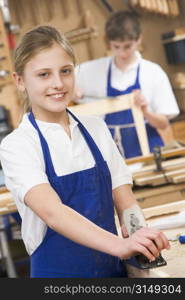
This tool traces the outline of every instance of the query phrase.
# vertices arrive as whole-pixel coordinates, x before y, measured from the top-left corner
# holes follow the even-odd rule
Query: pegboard
[[[13,71],[11,57],[11,55],[8,44],[6,32],[4,25],[2,14],[1,10],[0,13],[0,88],[12,82],[13,80],[11,75]]]

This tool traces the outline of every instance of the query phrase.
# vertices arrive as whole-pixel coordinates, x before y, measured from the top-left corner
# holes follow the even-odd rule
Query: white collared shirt
[[[105,57],[85,62],[79,65],[76,69],[76,86],[80,88],[83,92],[85,97],[77,102],[83,103],[107,97],[107,76],[110,63],[112,62],[111,87],[112,87],[121,91],[126,89],[135,83],[138,64],[140,64],[140,70],[139,79],[142,93],[145,97],[148,103],[148,107],[151,112],[167,115],[166,116],[170,119],[178,115],[179,113],[179,109],[167,75],[159,65],[150,61],[143,59],[139,52],[135,52],[136,60],[123,71],[116,67],[113,57]]]
[[[39,184],[49,183],[45,170],[44,160],[40,143],[39,137],[37,132],[30,122],[26,113],[22,121],[17,129],[4,138],[0,146],[0,157],[5,177],[5,182],[12,195],[15,200],[18,210],[22,218],[22,236],[27,250],[30,256],[42,241],[45,235],[47,227],[45,223],[24,203],[25,194],[33,187]],[[41,122],[37,120],[37,123],[48,144],[55,171],[58,176],[66,175],[93,167],[95,162],[91,153],[78,127],[78,123],[69,115],[71,135],[71,140],[61,125],[54,123]],[[132,180],[130,172],[118,150],[104,121],[100,118],[92,116],[93,117],[80,117],[80,120],[86,128],[96,143],[108,165],[111,175],[113,189],[123,184],[132,184]]]

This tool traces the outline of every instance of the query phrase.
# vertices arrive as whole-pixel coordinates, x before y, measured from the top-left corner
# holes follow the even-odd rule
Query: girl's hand
[[[129,237],[128,232],[125,225],[123,224],[121,227],[121,231],[122,235],[124,238],[128,238]]]
[[[165,235],[161,232],[155,229],[144,227],[138,230],[129,237],[123,240],[124,243],[120,256],[121,259],[127,259],[131,257],[139,254],[143,254],[145,256],[151,261],[155,260],[155,258],[159,256],[161,251],[164,249],[169,249],[170,247],[169,241],[167,239]]]

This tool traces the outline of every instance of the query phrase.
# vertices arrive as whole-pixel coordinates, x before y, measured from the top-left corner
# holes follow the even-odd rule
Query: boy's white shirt
[[[142,58],[139,52],[135,52],[136,58],[135,62],[129,65],[125,71],[118,69],[114,63],[113,57],[105,57],[85,62],[76,67],[76,86],[84,92],[85,97],[77,102],[83,103],[95,100],[101,100],[107,96],[107,78],[108,70],[111,60],[113,63],[112,68],[111,86],[119,90],[124,90],[135,83],[138,64],[140,64],[140,74],[139,78],[141,87],[141,93],[145,96],[148,103],[148,107],[151,112],[167,115],[166,116],[170,119],[178,115],[179,114],[179,110],[171,85],[167,76],[161,67],[157,64]]]

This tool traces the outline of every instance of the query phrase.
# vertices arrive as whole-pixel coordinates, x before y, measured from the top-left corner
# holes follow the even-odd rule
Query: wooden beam
[[[78,115],[95,115],[100,116],[105,114],[117,112],[122,110],[126,110],[130,108],[130,96],[119,96],[121,97],[111,98],[107,98],[90,102],[82,104],[79,104],[74,106],[70,106],[70,110],[74,113]]]
[[[144,215],[146,219],[151,219],[149,218],[154,217],[167,214],[174,213],[181,211],[185,209],[185,200],[180,200],[182,201],[178,201],[171,203],[155,206],[148,208],[144,208],[143,211]]]
[[[128,95],[124,95],[113,98],[107,98],[90,102],[83,104],[79,104],[74,106],[70,106],[70,110],[78,115],[102,115],[130,109],[132,110],[133,116],[134,121],[139,141],[141,149],[143,155],[147,155],[150,153],[149,149],[147,136],[145,124],[144,123],[143,114],[140,108],[137,107],[134,103],[134,98],[132,93]]]
[[[135,178],[134,180],[137,185],[145,185],[149,184],[154,185],[160,184],[159,183],[161,179],[163,184],[163,182],[166,182],[166,177],[171,183],[172,181],[173,176],[184,175],[185,173],[185,168],[183,169],[181,169],[173,171],[166,171],[165,173],[161,172],[159,173],[158,171],[156,175],[155,174],[143,177],[139,178]]]
[[[134,122],[136,129],[142,154],[144,155],[148,155],[150,152],[148,142],[146,129],[143,117],[143,114],[140,108],[137,107],[134,103],[134,97],[133,93],[131,94],[130,95],[130,103],[133,116]]]
[[[166,150],[161,152],[162,159],[163,158],[167,158],[172,157],[185,155],[185,147],[182,147],[178,149]],[[135,157],[128,159],[126,159],[126,163],[129,164],[131,164],[139,162],[146,162],[154,160],[154,156],[151,152],[151,154],[145,156],[141,156]]]

